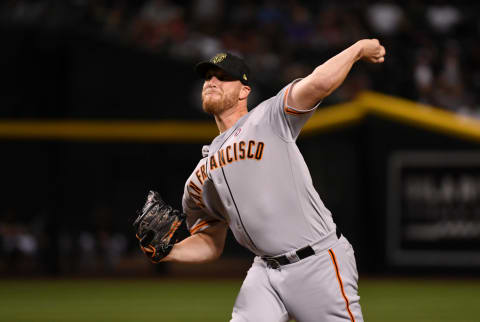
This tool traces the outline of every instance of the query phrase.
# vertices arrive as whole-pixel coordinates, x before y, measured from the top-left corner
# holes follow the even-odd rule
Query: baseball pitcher
[[[230,228],[238,242],[256,255],[240,290],[234,306],[231,321],[287,321],[292,318],[300,322],[313,321],[335,322],[340,321],[363,322],[358,293],[358,275],[352,246],[336,227],[331,215],[314,188],[307,166],[296,144],[296,140],[303,126],[323,99],[341,85],[355,62],[362,60],[374,63],[383,63],[386,49],[375,39],[362,39],[314,69],[312,73],[301,79],[294,80],[276,94],[248,112],[247,102],[250,91],[250,71],[242,59],[229,53],[220,53],[210,60],[196,64],[196,71],[205,80],[201,94],[204,111],[214,116],[220,133],[209,145],[203,147],[201,159],[186,182],[182,201],[183,212],[174,209],[165,203],[156,192],[151,192],[141,213],[134,224],[142,250],[154,262],[169,261],[187,263],[200,263],[217,259],[222,253],[228,228]]]

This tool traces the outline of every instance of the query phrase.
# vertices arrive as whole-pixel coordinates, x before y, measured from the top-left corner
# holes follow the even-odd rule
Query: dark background
[[[193,71],[194,64],[220,51],[227,50],[244,56],[252,68],[253,89],[250,107],[273,95],[292,79],[306,75],[316,66],[361,38],[379,38],[388,51],[385,64],[377,66],[358,63],[343,86],[323,103],[323,107],[352,100],[363,90],[369,89],[429,104],[469,117],[480,116],[479,93],[480,82],[477,5],[452,5],[446,0],[418,4],[414,1],[386,2],[360,1],[355,4],[308,1],[53,1],[34,1],[7,1],[1,4],[1,35],[0,68],[2,77],[0,117],[4,120],[211,120],[199,108],[200,81]],[[184,183],[200,156],[202,144],[187,142],[131,142],[44,140],[33,138],[16,140],[0,137],[1,154],[0,169],[0,273],[8,275],[125,273],[134,271],[136,266],[130,263],[140,255],[130,225],[150,188],[157,190],[175,207],[180,207]],[[387,160],[397,150],[424,151],[477,151],[480,143],[433,132],[370,115],[360,124],[299,138],[299,143],[319,193],[344,233],[355,247],[360,271],[376,274],[428,272],[475,274],[476,268],[420,267],[394,267],[386,261]],[[223,258],[250,258],[251,254],[241,248],[230,235]],[[376,19],[387,14],[387,28]]]

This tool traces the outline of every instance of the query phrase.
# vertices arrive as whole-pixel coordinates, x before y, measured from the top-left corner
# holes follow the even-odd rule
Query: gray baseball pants
[[[291,264],[284,265],[279,268],[270,268],[264,260],[257,256],[248,272],[235,302],[231,322],[257,321],[268,322],[283,322],[293,318],[298,322],[364,322],[359,301],[358,290],[358,275],[353,248],[346,238],[342,236],[338,239],[335,234],[331,234],[311,247],[316,251],[313,255]]]

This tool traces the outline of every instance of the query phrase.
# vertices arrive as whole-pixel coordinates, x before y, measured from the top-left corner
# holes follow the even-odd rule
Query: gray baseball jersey
[[[328,248],[339,241],[335,234],[335,226],[330,212],[325,206],[314,188],[307,166],[295,142],[303,126],[315,110],[316,106],[309,110],[298,110],[286,104],[288,96],[296,81],[285,87],[275,96],[263,102],[241,118],[229,129],[215,138],[210,145],[204,147],[202,158],[186,183],[182,202],[184,211],[187,215],[187,224],[192,234],[202,231],[218,220],[227,223],[239,243],[250,250],[258,256],[275,256],[288,253],[309,245],[316,245],[316,251],[325,246],[324,240],[329,240]],[[269,268],[257,258],[242,287],[234,309],[233,320],[277,321],[286,318],[293,309],[284,308],[284,304],[274,299],[268,303],[274,306],[266,310],[270,312],[280,312],[278,316],[264,316],[264,319],[259,319],[264,309],[256,310],[254,304],[245,305],[247,299],[261,304],[261,299],[256,300],[247,284],[268,283],[272,282],[265,277]],[[300,290],[296,296],[305,304],[314,299],[318,305],[319,298],[304,299]],[[303,284],[303,274],[294,273],[290,279]],[[338,310],[347,312],[343,300]],[[357,321],[361,321],[361,313],[358,305],[358,316]],[[356,292],[352,291],[351,298],[356,298]],[[332,271],[332,265],[328,264],[327,270]],[[332,283],[338,283],[337,279],[333,278]],[[309,263],[305,259],[298,263]],[[318,281],[317,287],[325,282]],[[324,314],[318,311],[313,314]]]
[[[295,141],[302,127],[314,110],[298,111],[285,105],[285,98],[291,87],[287,86],[275,96],[265,101],[241,118],[230,129],[216,137],[209,147],[204,147],[204,156],[186,183],[183,201],[183,208],[188,217],[189,228],[194,232],[207,227],[209,222],[220,220],[227,222],[238,242],[258,255],[278,255],[314,242],[336,228],[330,212],[324,205],[314,187],[307,167]]]

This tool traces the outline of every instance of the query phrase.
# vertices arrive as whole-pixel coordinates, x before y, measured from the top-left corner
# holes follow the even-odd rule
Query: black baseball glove
[[[158,193],[154,191],[150,191],[148,195],[147,200],[141,211],[133,224],[136,231],[136,235],[140,242],[140,247],[142,250],[152,262],[157,263],[163,258],[169,254],[174,244],[186,238],[189,234],[186,224],[186,215],[168,205],[163,201]]]

